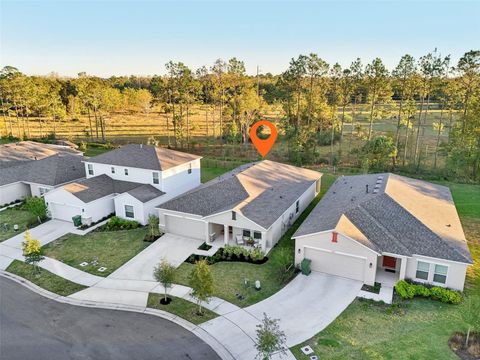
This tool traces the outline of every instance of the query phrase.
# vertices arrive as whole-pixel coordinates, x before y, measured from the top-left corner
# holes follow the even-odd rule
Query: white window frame
[[[50,189],[43,187],[39,187],[38,190],[39,188],[39,192],[40,196],[42,196],[47,193]]]
[[[134,206],[130,205],[126,205],[128,204],[124,205],[125,215],[126,218],[133,219],[135,218]],[[128,213],[130,213],[130,211],[127,210],[127,207],[130,207],[131,209],[131,211],[132,216],[128,216]]]
[[[157,172],[152,172],[152,178],[153,184],[159,184],[159,173]]]
[[[259,231],[255,231],[254,230],[253,235],[254,240],[261,240],[262,238],[262,233]],[[259,234],[259,237],[256,237],[257,234]]]
[[[94,175],[94,173],[93,164],[87,164],[87,168],[89,176],[90,175]]]
[[[421,260],[417,260],[416,268],[415,273],[415,278],[419,280],[428,282],[430,275],[430,273],[431,263]],[[423,263],[428,265],[428,270],[426,271],[427,273],[427,278],[425,279],[421,278],[417,276],[418,271],[419,263]],[[425,272],[425,270],[420,270],[421,272]]]
[[[440,264],[432,264],[434,265],[433,269],[433,273],[432,282],[437,284],[446,285],[447,280],[448,276],[449,267],[448,265]],[[444,274],[437,273],[436,268],[437,266],[441,266],[446,268],[446,273]],[[445,280],[446,281],[442,282],[435,281],[435,275],[445,276]]]

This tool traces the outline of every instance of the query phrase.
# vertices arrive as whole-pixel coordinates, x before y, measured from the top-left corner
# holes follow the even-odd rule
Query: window
[[[435,264],[435,269],[433,279],[434,282],[439,283],[445,284],[447,276],[448,268],[447,266]]]
[[[248,239],[251,235],[251,231],[249,230],[245,230],[244,228],[243,233],[243,237],[248,237]]]
[[[296,205],[296,213],[300,212],[299,211],[299,200],[297,200]]]
[[[425,262],[419,261],[418,260],[417,265],[416,278],[426,280],[428,280],[430,264]]]
[[[128,168],[125,168],[124,171],[124,173],[127,177],[128,175]]]
[[[128,218],[134,218],[134,210],[133,206],[129,205],[125,205],[125,216]]]
[[[111,167],[111,173],[114,174],[115,174],[115,168],[113,167]]]
[[[260,240],[262,237],[262,236],[261,232],[255,231],[254,232],[254,239]]]
[[[88,172],[89,175],[94,175],[93,164],[87,164]]]
[[[153,183],[155,184],[159,184],[159,176],[158,172],[154,172],[152,173],[153,177]]]
[[[192,172],[192,165],[190,164],[189,163],[188,174],[191,174]]]
[[[232,220],[236,220],[236,212],[234,211],[232,211]]]
[[[40,187],[39,186],[39,190],[40,196],[41,196],[48,192],[49,190],[48,188]]]

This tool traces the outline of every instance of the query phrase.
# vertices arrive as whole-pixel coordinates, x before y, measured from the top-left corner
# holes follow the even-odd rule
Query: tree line
[[[165,125],[173,140],[173,147],[191,142],[191,112],[200,105],[214,125],[210,130],[207,123],[206,134],[223,142],[247,143],[250,125],[264,115],[267,108],[272,105],[282,108],[282,114],[277,123],[287,144],[289,161],[301,164],[313,164],[323,160],[333,166],[348,162],[355,162],[366,169],[384,169],[388,167],[407,167],[419,170],[425,157],[423,144],[427,137],[426,131],[434,132],[432,169],[437,169],[440,155],[447,160],[442,170],[473,180],[478,180],[480,167],[480,50],[467,51],[454,65],[449,56],[442,56],[435,50],[417,59],[407,54],[402,56],[395,68],[390,72],[379,57],[365,64],[358,58],[344,69],[339,63],[329,64],[316,54],[301,55],[291,60],[287,69],[279,75],[266,74],[247,76],[244,63],[236,58],[226,61],[219,59],[212,65],[193,70],[181,62],[167,62],[165,75],[102,78],[80,73],[74,78],[64,78],[57,76],[26,76],[14,67],[6,66],[0,73],[0,98],[7,134],[15,133],[12,118],[16,118],[16,132],[30,138],[29,117],[40,117],[40,128],[44,120],[52,125],[55,134],[57,121],[79,115],[88,116],[89,138],[106,141],[107,120],[116,112],[148,113],[155,107],[165,115]],[[380,136],[374,131],[376,122],[393,118],[395,131]],[[319,149],[329,147],[328,159],[319,159]],[[448,141],[443,136],[448,130]]]

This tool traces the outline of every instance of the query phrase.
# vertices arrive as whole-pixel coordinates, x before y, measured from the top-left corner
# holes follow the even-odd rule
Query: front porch
[[[226,245],[243,247],[248,249],[261,248],[265,254],[269,251],[266,246],[266,232],[263,232],[226,225],[214,223],[208,223],[207,225],[208,231],[207,244],[218,247],[222,247]]]

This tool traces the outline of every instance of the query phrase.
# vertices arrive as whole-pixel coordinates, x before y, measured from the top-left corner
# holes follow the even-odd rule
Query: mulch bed
[[[476,360],[480,359],[480,334],[472,332],[470,333],[469,344],[468,348],[465,348],[466,333],[456,332],[450,337],[448,342],[449,346],[453,352],[463,360]]]

